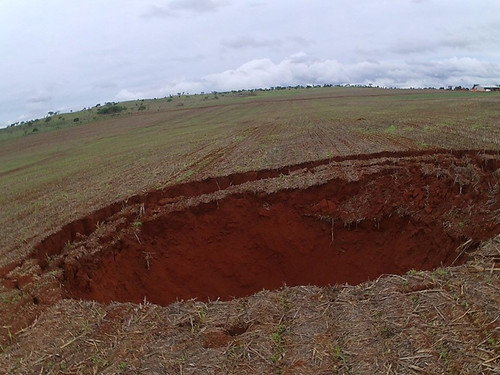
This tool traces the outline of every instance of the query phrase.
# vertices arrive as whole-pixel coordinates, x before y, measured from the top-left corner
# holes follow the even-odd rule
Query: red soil
[[[267,212],[255,197],[247,196],[222,202],[218,208],[210,206],[194,212],[183,212],[158,222],[144,224],[140,243],[132,238],[99,258],[97,263],[79,264],[76,270],[69,266],[65,268],[69,290],[77,297],[106,302],[113,300],[140,302],[146,297],[150,302],[166,305],[178,299],[198,298],[203,300],[220,298],[224,300],[252,294],[262,289],[274,289],[286,284],[290,286],[310,284],[320,286],[338,283],[354,284],[375,278],[384,273],[401,273],[413,268],[431,269],[443,263],[448,264],[453,260],[453,250],[459,245],[459,241],[443,234],[442,229],[436,225],[426,227],[408,218],[391,217],[376,224],[370,220],[361,222],[349,231],[342,223],[334,225],[334,239],[331,243],[331,220],[323,221],[305,215],[277,202]]]
[[[491,213],[498,208],[492,175],[499,165],[498,157],[489,155],[436,153],[400,158],[377,157],[372,159],[361,157],[350,165],[340,167],[334,162],[288,167],[300,181],[311,180],[307,187],[300,189],[293,185],[293,178],[278,178],[287,170],[254,172],[174,187],[166,192],[155,192],[134,200],[143,204],[144,217],[138,206],[135,215],[126,210],[107,220],[108,231],[95,236],[83,237],[64,253],[57,264],[64,269],[64,283],[68,296],[106,302],[115,301],[150,302],[166,305],[178,299],[227,299],[249,295],[262,289],[274,289],[286,284],[290,286],[312,284],[320,286],[339,283],[355,284],[389,273],[401,274],[411,269],[428,270],[442,265],[459,264],[467,258],[465,252],[457,252],[457,248],[468,239],[479,240],[488,238],[499,231],[498,220],[492,220]],[[264,189],[255,184],[266,180],[269,186]],[[310,176],[327,176],[319,183]],[[239,188],[229,186],[254,181]],[[354,172],[359,176],[353,179],[345,175]],[[198,197],[189,203],[185,196]]]

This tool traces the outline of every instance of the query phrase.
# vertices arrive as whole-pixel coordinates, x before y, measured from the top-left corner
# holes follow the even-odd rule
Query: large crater
[[[356,284],[390,273],[402,274],[410,270],[429,270],[442,266],[457,265],[465,261],[477,242],[498,233],[500,220],[498,155],[470,152],[423,152],[425,153],[386,154],[345,159],[336,159],[267,171],[254,172],[205,180],[135,197],[126,205],[112,207],[67,226],[60,236],[47,239],[38,248],[37,256],[45,270],[62,270],[62,283],[67,297],[101,301],[140,302],[144,300],[164,305],[183,299],[215,300],[246,296],[263,289],[312,284],[320,286],[343,283]]]

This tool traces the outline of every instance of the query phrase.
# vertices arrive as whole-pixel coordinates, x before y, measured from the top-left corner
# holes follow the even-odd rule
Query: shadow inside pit
[[[115,242],[95,257],[65,263],[65,284],[70,296],[104,302],[117,301],[143,302],[144,298],[153,303],[166,305],[180,299],[223,300],[250,295],[263,289],[275,289],[285,284],[289,286],[306,285],[355,284],[374,279],[383,274],[402,274],[412,269],[429,270],[445,265],[458,265],[466,259],[466,252],[461,253],[456,249],[468,239],[461,235],[452,236],[441,221],[430,213],[411,214],[392,211],[384,214],[379,218],[348,221],[335,217],[336,207],[327,185],[303,191],[282,192],[262,198],[254,194],[231,196],[216,203],[202,204],[188,210],[168,214],[144,223],[134,233]]]
[[[289,286],[306,285],[355,284],[374,279],[383,274],[402,274],[412,269],[430,270],[443,265],[458,264],[465,260],[456,250],[463,240],[454,239],[444,233],[439,225],[424,226],[408,217],[390,217],[378,222],[368,220],[348,224],[334,223],[332,219],[307,217],[282,208],[273,208],[263,217],[255,210],[254,215],[234,213],[234,202],[228,202],[194,217],[187,213],[176,215],[159,223],[145,224],[141,231],[141,242],[127,241],[118,248],[99,257],[99,267],[80,264],[76,271],[68,266],[65,275],[73,274],[75,278],[67,279],[67,287],[72,296],[104,302],[117,301],[143,302],[144,298],[153,303],[166,305],[180,299],[223,300],[250,295],[263,289],[276,289],[285,284]]]

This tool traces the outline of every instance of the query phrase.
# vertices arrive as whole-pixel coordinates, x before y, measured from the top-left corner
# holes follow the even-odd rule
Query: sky
[[[49,111],[69,112],[109,101],[162,97],[181,92],[194,93],[308,84],[359,84],[401,88],[455,86],[471,87],[475,84],[500,84],[500,1],[496,0],[139,0],[0,0],[0,128],[15,122],[46,116]]]

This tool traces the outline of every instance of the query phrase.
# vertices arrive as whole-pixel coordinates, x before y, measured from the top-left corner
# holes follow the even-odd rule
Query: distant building
[[[471,91],[480,91],[484,92],[495,91],[500,91],[500,85],[489,85],[487,86],[475,84],[471,89]]]

